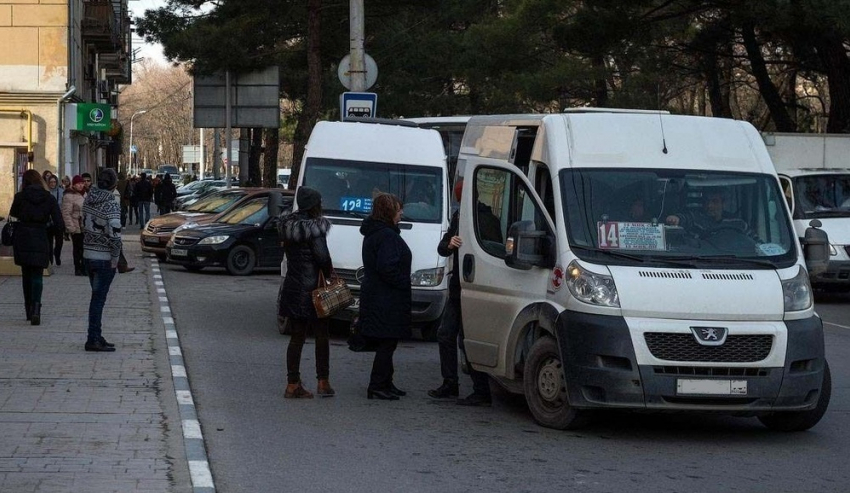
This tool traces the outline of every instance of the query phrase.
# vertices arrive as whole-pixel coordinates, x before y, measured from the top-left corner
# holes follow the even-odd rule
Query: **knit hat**
[[[321,194],[316,190],[309,187],[303,186],[297,189],[296,202],[299,210],[308,210],[320,204],[321,204]]]
[[[105,190],[111,190],[116,187],[117,181],[117,175],[115,171],[111,168],[104,168],[98,175],[97,184],[98,188]]]
[[[72,180],[72,185],[75,185],[79,183],[84,183],[84,182],[83,178],[79,175],[75,175]]]

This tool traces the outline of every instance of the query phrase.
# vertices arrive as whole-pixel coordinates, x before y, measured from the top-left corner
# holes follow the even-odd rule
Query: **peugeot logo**
[[[719,346],[724,344],[728,333],[728,329],[724,327],[690,327],[691,330],[697,342],[702,345],[707,346]]]
[[[358,283],[362,284],[363,280],[365,276],[365,267],[361,267],[356,270],[355,275],[355,279],[356,279]]]

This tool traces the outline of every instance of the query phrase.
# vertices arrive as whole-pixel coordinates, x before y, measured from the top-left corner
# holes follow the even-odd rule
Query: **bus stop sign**
[[[341,94],[340,99],[341,120],[345,120],[346,117],[376,117],[377,94],[365,92],[346,92]]]

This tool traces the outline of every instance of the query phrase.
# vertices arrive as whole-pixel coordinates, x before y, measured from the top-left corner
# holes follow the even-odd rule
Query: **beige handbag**
[[[317,289],[312,291],[312,299],[318,318],[327,318],[352,305],[355,300],[345,281],[340,278],[333,272],[331,278],[327,282],[320,269]]]

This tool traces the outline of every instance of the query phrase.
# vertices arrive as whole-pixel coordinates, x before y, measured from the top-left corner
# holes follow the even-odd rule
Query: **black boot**
[[[31,321],[31,325],[40,325],[40,315],[41,303],[37,302],[32,304]]]
[[[32,305],[30,304],[25,304],[26,316],[26,320],[29,321],[31,320],[32,316]]]
[[[436,389],[430,390],[427,392],[430,397],[435,398],[442,398],[459,397],[459,386],[457,382],[453,382],[445,380],[441,386]]]

